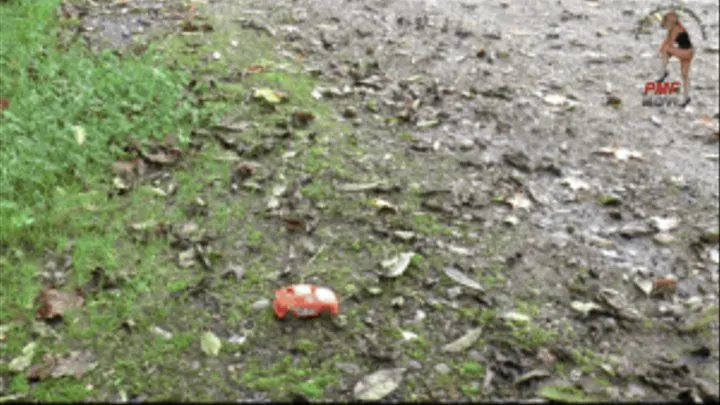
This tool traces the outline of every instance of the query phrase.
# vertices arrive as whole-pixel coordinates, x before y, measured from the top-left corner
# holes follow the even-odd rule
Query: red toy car
[[[321,315],[324,311],[336,316],[339,311],[339,301],[337,295],[331,290],[325,287],[321,287],[307,284],[292,285],[276,290],[273,308],[278,318],[283,319],[290,310],[296,317],[301,318],[315,317]]]

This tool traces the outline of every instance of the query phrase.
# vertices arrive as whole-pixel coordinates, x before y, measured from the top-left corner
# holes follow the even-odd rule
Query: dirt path
[[[341,4],[329,1],[253,2],[253,13],[243,4],[234,7],[218,1],[219,15],[257,15],[278,26],[279,36],[286,32],[295,49],[302,49],[316,66],[339,83],[349,83],[342,73],[342,63],[375,60],[390,82],[381,89],[382,96],[399,101],[422,99],[416,122],[439,119],[438,128],[410,131],[429,143],[440,143],[439,152],[481,162],[475,170],[452,170],[453,187],[493,191],[483,171],[496,164],[513,166],[524,188],[537,203],[519,222],[527,239],[511,241],[523,257],[508,270],[507,296],[516,296],[530,284],[536,289],[542,316],[551,324],[571,316],[567,283],[585,269],[601,286],[617,288],[645,313],[655,313],[660,324],[676,309],[695,299],[712,306],[717,304],[716,288],[705,289],[702,284],[718,286],[717,260],[697,259],[690,248],[694,225],[716,228],[718,205],[718,161],[705,155],[717,155],[717,119],[708,127],[694,123],[702,115],[718,114],[718,42],[702,40],[698,26],[687,22],[699,51],[693,72],[693,105],[686,109],[657,109],[640,106],[643,84],[656,76],[658,66],[653,53],[661,33],[635,40],[633,33],[637,22],[652,6],[643,2],[560,1],[556,2],[386,1],[346,1]],[[681,346],[700,343],[671,332],[628,331],[598,332],[602,337],[588,337],[604,327],[580,322],[573,325],[581,340],[599,339],[589,345],[602,353],[617,353],[635,367],[644,368]],[[679,294],[671,301],[648,300],[638,295],[630,278],[661,278],[669,274],[679,278]],[[680,223],[672,242],[662,242],[666,231],[654,241],[641,224],[653,217],[676,218]],[[703,18],[709,38],[718,38],[718,9],[713,2],[700,1],[685,4]],[[614,143],[643,154],[643,161],[619,162],[593,153]],[[621,209],[613,210],[598,203],[599,195],[620,195]],[[717,382],[717,356],[707,368],[695,364],[699,373]],[[416,74],[426,77],[426,86],[400,83]],[[607,105],[608,95],[621,98],[622,108],[614,109]],[[549,94],[565,97],[560,106],[550,106]],[[479,92],[479,97],[467,101],[462,92]],[[489,220],[489,228],[503,226],[499,219]],[[558,177],[541,168],[559,168]],[[678,65],[672,65],[674,78],[678,76]],[[637,393],[625,392],[621,396],[628,398]],[[483,145],[480,151],[469,145]]]

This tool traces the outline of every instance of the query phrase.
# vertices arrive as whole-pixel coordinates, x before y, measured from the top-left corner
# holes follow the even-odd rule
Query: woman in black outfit
[[[685,99],[682,105],[683,108],[690,103],[689,88],[690,90],[689,74],[690,66],[694,56],[694,49],[690,40],[689,35],[686,30],[679,21],[679,18],[676,12],[670,11],[664,15],[661,24],[663,28],[667,29],[668,33],[659,50],[662,64],[663,72],[662,76],[657,82],[663,82],[668,75],[667,65],[670,58],[674,56],[680,60],[681,66],[681,72],[683,83],[682,89]]]

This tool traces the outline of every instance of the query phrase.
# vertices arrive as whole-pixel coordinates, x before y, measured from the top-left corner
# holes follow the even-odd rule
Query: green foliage
[[[198,114],[187,101],[181,101],[185,80],[182,74],[158,67],[158,54],[151,51],[140,57],[120,57],[110,52],[92,54],[82,43],[64,44],[58,35],[61,23],[54,18],[58,0],[41,0],[30,2],[18,2],[0,7],[1,32],[0,39],[0,95],[11,103],[0,119],[0,134],[2,141],[0,152],[0,221],[4,241],[11,242],[24,230],[45,225],[59,195],[77,193],[99,176],[108,176],[109,163],[123,155],[122,149],[128,139],[162,138],[171,133],[182,141],[188,139],[190,124],[198,120]],[[85,140],[80,145],[75,136],[76,126],[85,132]]]

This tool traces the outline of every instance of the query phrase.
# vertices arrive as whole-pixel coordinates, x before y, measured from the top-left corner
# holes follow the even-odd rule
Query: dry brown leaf
[[[65,312],[79,308],[83,305],[84,300],[79,291],[72,293],[68,293],[51,288],[47,288],[38,294],[37,301],[41,304],[36,317],[43,319],[49,320],[62,317]]]
[[[290,231],[298,231],[304,229],[305,225],[304,221],[298,219],[294,219],[290,218],[291,219],[286,219],[286,228]]]
[[[667,277],[669,278],[663,278],[655,280],[653,284],[651,295],[655,296],[660,295],[671,294],[675,292],[677,288],[677,280]]]
[[[261,72],[265,71],[266,67],[262,65],[258,64],[253,64],[248,67],[247,72],[248,74],[252,74],[261,73]]]
[[[167,152],[169,153],[162,152],[151,154],[144,154],[143,158],[144,157],[148,162],[160,165],[170,165],[176,163],[180,156],[180,151],[177,149],[172,149]]]
[[[10,102],[7,98],[3,97],[1,98],[0,99],[0,113],[9,108],[10,104]]]
[[[26,378],[30,381],[34,381],[43,380],[49,378],[52,374],[55,368],[57,363],[57,359],[50,354],[45,354],[43,358],[41,363],[31,366],[28,370],[26,374]]]
[[[250,162],[242,162],[235,166],[233,173],[233,178],[237,181],[242,181],[247,179],[251,177],[256,171],[259,166],[258,164]]]
[[[26,376],[28,380],[33,381],[43,380],[49,378],[58,378],[68,376],[76,378],[80,378],[88,372],[94,369],[97,365],[92,354],[86,351],[81,352],[75,351],[66,356],[62,357],[56,355],[46,354],[41,363],[33,366],[28,369]]]
[[[315,115],[310,112],[297,111],[292,114],[292,122],[294,126],[299,127],[308,125],[312,121],[316,119]]]

